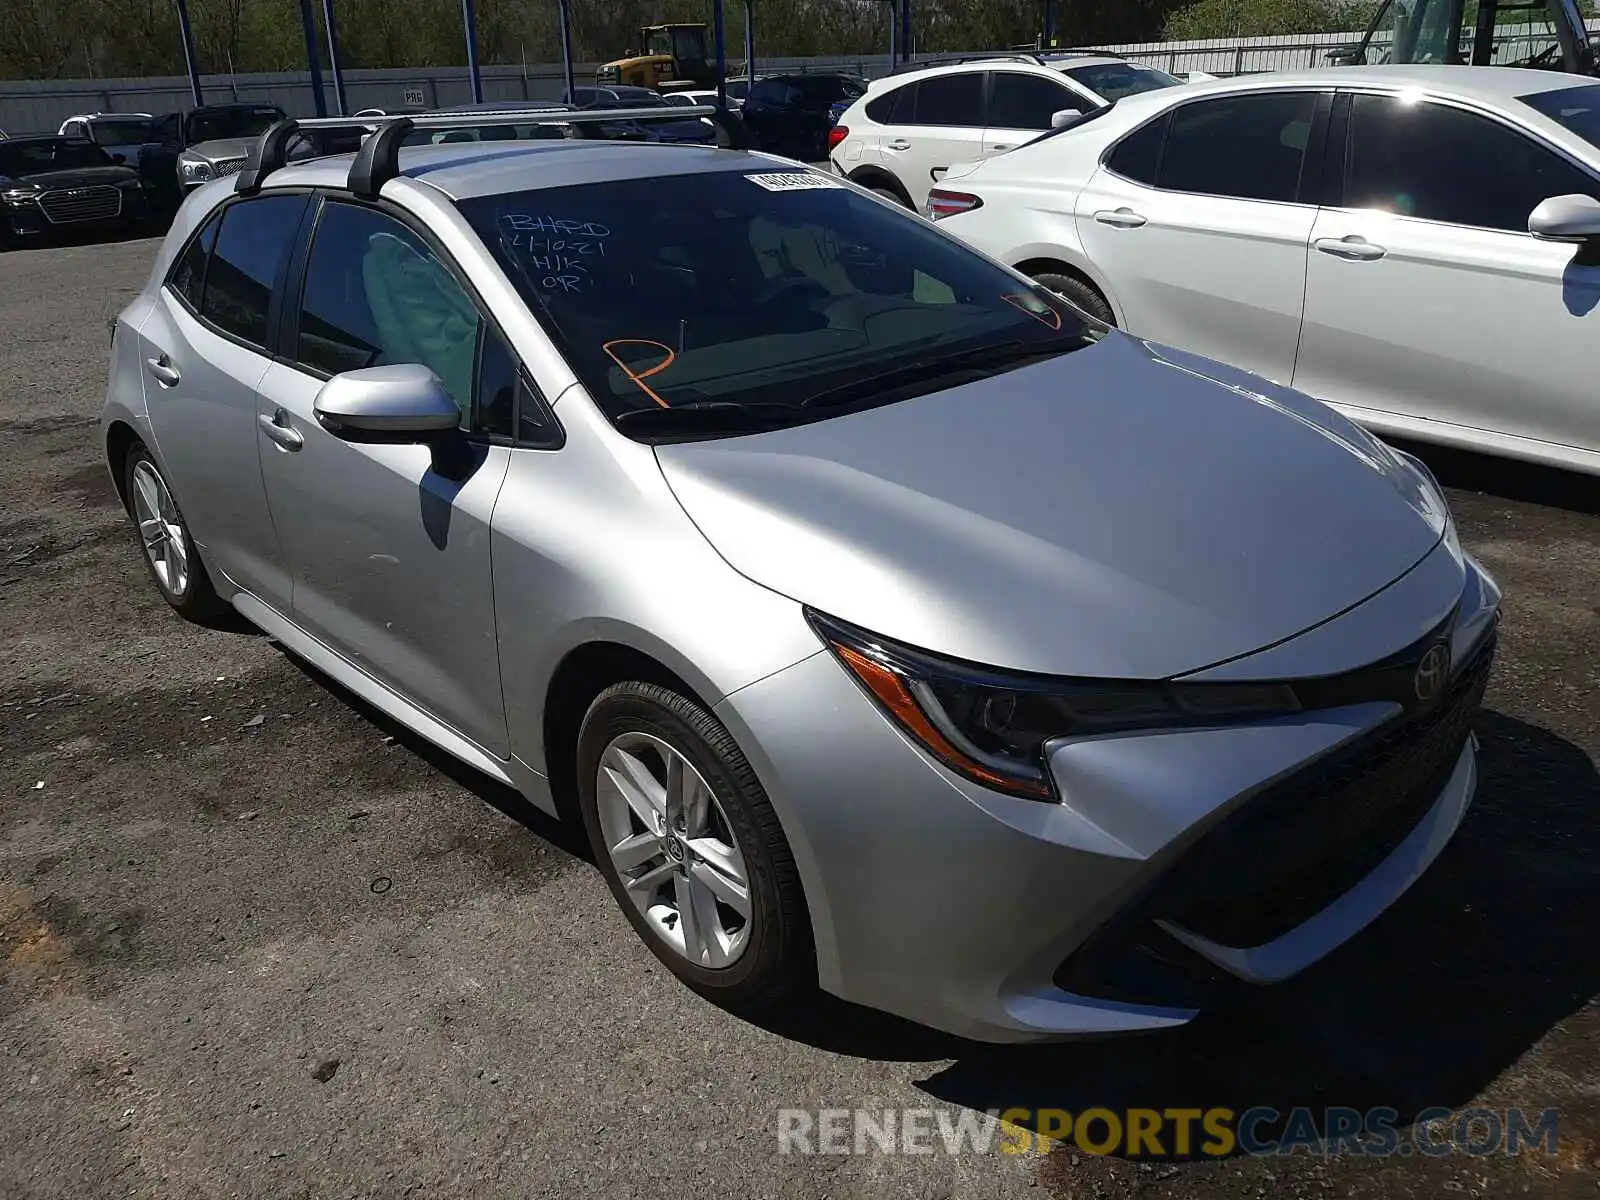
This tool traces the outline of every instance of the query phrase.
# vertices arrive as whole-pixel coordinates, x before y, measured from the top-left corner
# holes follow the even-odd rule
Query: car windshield
[[[284,112],[275,108],[231,109],[211,111],[197,111],[189,116],[190,142],[199,143],[216,140],[256,137],[284,117]]]
[[[895,210],[821,173],[798,170],[762,172],[746,169],[605,182],[467,199],[459,206],[605,412],[628,434],[649,440],[716,435],[802,423],[850,409],[875,406],[1081,348],[1104,333],[1068,304],[980,257],[917,216]]]
[[[113,162],[102,148],[79,139],[56,138],[31,141],[7,141],[0,144],[0,175],[17,176],[44,172],[108,166]]]
[[[1133,63],[1110,63],[1069,68],[1065,73],[1097,95],[1112,101],[1131,95],[1179,85],[1182,81],[1174,76],[1155,68]]]
[[[1519,97],[1521,102],[1564,126],[1570,131],[1596,147],[1600,147],[1600,86],[1592,83]]]
[[[147,120],[116,119],[95,121],[90,124],[90,135],[94,142],[102,146],[120,146],[137,145],[149,140],[151,131],[151,122]]]

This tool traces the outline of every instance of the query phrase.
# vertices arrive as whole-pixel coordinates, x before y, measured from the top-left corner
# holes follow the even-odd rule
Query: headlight
[[[192,181],[210,180],[213,176],[213,169],[209,162],[197,160],[180,161],[179,168],[184,179]]]
[[[1065,737],[1146,729],[1209,726],[1298,712],[1302,707],[1292,687],[1281,683],[1198,684],[1135,680],[1074,679],[1005,672],[949,660],[901,645],[808,610],[810,622],[838,659],[907,734],[947,767],[978,783],[1017,796],[1045,800],[1055,798],[1046,762],[1049,742]]]
[[[23,205],[33,202],[36,198],[37,193],[32,190],[19,188],[14,188],[0,192],[0,199],[11,205]]]

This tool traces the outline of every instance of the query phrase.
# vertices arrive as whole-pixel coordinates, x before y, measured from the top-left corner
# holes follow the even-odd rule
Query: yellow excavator
[[[700,24],[666,24],[647,27],[640,31],[637,49],[631,49],[622,58],[606,63],[597,70],[596,82],[598,86],[620,85],[639,86],[661,91],[717,87],[715,66],[709,61],[707,53],[707,25]]]

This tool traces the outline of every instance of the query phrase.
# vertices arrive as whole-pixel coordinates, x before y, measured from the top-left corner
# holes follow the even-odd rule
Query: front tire
[[[132,447],[124,463],[124,493],[129,514],[139,535],[147,570],[166,602],[184,618],[201,623],[220,614],[226,607],[216,595],[183,517],[159,467],[143,444]]]
[[[691,988],[724,1007],[745,1012],[771,1008],[815,980],[814,956],[808,916],[793,855],[762,786],[736,742],[716,718],[693,700],[660,685],[625,681],[603,691],[589,707],[578,738],[577,755],[580,807],[593,854],[619,906],[656,957]]]

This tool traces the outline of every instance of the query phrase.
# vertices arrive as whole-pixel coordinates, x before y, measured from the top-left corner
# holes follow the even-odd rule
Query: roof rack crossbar
[[[1039,53],[1024,51],[999,51],[946,58],[928,59],[902,65],[889,72],[893,75],[942,66],[950,66],[990,61],[1008,61],[1029,62],[1042,65]]]
[[[274,124],[249,149],[246,164],[237,177],[234,191],[245,196],[257,192],[267,176],[286,165],[289,149],[297,134],[327,130],[370,132],[358,151],[347,180],[350,191],[364,198],[375,198],[385,183],[398,174],[398,152],[405,139],[418,129],[439,130],[530,124],[571,126],[576,129],[625,121],[677,120],[706,117],[715,128],[718,148],[746,151],[750,143],[741,117],[720,105],[587,109],[556,107],[354,117],[287,119]]]

